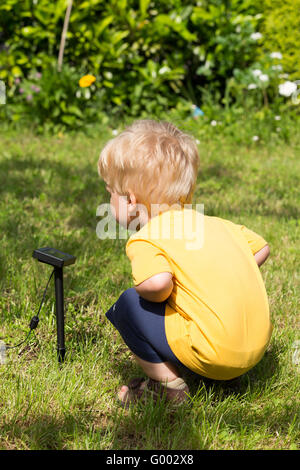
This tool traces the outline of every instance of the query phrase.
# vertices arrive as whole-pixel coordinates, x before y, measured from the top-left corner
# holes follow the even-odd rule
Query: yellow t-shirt
[[[163,272],[170,272],[173,276],[173,290],[166,303],[165,318],[166,335],[169,346],[181,362],[196,373],[212,379],[225,380],[236,377],[244,373],[260,361],[270,340],[272,329],[270,318],[268,300],[263,280],[253,255],[267,244],[263,238],[243,225],[239,225],[224,219],[205,215],[196,210],[183,208],[164,212],[151,219],[127,240],[126,253],[131,262],[133,280],[135,286],[154,275]]]

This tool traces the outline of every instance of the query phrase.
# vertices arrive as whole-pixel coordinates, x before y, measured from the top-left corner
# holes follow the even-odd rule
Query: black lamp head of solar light
[[[33,257],[37,259],[41,262],[51,265],[58,268],[62,268],[75,263],[76,258],[72,255],[62,252],[54,248],[48,247],[43,247],[45,248],[40,248],[33,251]]]

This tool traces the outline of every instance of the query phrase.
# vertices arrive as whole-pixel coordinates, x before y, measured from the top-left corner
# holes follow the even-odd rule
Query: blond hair
[[[128,195],[130,189],[135,195],[138,203],[144,204],[149,210],[151,204],[165,204],[170,205],[191,203],[195,187],[199,165],[199,156],[197,146],[192,136],[181,131],[171,123],[163,121],[159,122],[152,120],[138,120],[125,129],[122,133],[107,142],[100,155],[98,163],[98,172],[111,189],[121,195]]]

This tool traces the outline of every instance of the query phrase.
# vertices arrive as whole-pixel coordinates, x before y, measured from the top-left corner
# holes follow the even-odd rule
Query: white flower
[[[119,130],[116,129],[112,130],[112,134],[115,135],[119,134],[118,133],[118,131]]]
[[[279,64],[277,65],[275,65],[271,66],[272,70],[282,70],[282,66]]]
[[[254,40],[258,40],[262,38],[262,34],[258,32],[255,32],[251,34],[250,37],[250,38]]]
[[[196,144],[199,145],[200,143],[200,142],[197,138],[196,140]]]
[[[277,132],[280,132],[281,130],[280,126],[279,128],[278,126],[276,129]]]
[[[276,115],[274,119],[278,121],[281,120],[281,117],[277,115],[277,117]]]
[[[297,89],[297,85],[293,82],[289,81],[287,81],[282,84],[279,85],[279,94],[283,96],[288,97],[292,95],[296,90]]]
[[[262,74],[262,71],[258,69],[254,69],[252,72],[253,76],[258,77]]]
[[[87,87],[84,92],[84,95],[86,99],[90,99],[91,95],[91,93],[89,89]]]
[[[239,33],[241,32],[241,28],[239,24],[236,28],[236,32]]]
[[[270,55],[271,58],[276,59],[282,59],[282,54],[279,52],[272,52]]]
[[[252,83],[250,84],[249,84],[247,88],[248,88],[248,90],[256,89],[257,87],[257,85],[253,83]]]
[[[216,126],[217,125],[217,121],[213,120],[212,120],[210,124],[213,126]]]
[[[259,137],[255,135],[255,136],[252,137],[253,142],[254,141],[258,141],[259,139]]]
[[[262,81],[268,81],[269,79],[268,75],[266,74],[260,74],[258,78]]]

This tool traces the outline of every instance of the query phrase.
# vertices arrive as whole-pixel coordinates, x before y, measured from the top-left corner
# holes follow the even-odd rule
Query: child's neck
[[[142,227],[146,224],[153,218],[169,210],[173,210],[177,209],[178,210],[182,209],[182,207],[179,203],[171,205],[171,206],[166,203],[163,203],[159,205],[157,204],[152,204],[150,210],[145,207],[139,214],[139,223],[140,227]]]

